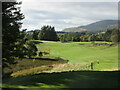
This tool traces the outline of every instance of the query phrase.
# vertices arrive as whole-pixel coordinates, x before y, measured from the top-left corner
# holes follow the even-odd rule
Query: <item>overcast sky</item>
[[[39,0],[23,0],[22,3],[22,9],[21,7],[23,14],[24,12],[25,18],[23,21],[23,25],[22,29],[26,29],[25,28],[29,30],[39,29],[44,25],[50,25],[54,26],[56,31],[60,31],[64,29],[65,28],[71,27],[75,27],[83,25],[87,25],[87,24],[95,22],[101,20],[109,20],[107,19],[117,20],[118,18],[118,3],[116,2],[39,2]]]

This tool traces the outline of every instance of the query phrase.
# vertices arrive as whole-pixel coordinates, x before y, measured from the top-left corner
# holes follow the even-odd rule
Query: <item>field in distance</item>
[[[118,46],[110,46],[108,45],[94,46],[90,43],[92,42],[73,42],[65,43],[49,41],[44,41],[36,40],[36,42],[44,42],[42,43],[36,44],[38,48],[38,51],[48,51],[52,56],[59,57],[70,61],[68,62],[73,64],[77,63],[92,62],[99,61],[99,64],[96,64],[95,67],[96,70],[113,69],[118,68]],[[111,42],[102,42],[98,41],[100,42],[94,42],[97,43],[104,43],[111,44]]]

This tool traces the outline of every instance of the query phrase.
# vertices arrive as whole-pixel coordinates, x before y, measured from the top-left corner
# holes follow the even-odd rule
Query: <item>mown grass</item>
[[[81,63],[86,62],[99,61],[99,64],[96,64],[95,66],[97,70],[106,69],[114,68],[118,68],[118,46],[91,46],[91,42],[76,42],[62,43],[58,42],[46,41],[41,41],[44,43],[37,44],[37,46],[40,52],[41,51],[48,51],[49,49],[50,55],[63,58],[64,59],[70,60],[69,61],[69,63]],[[100,42],[94,42],[97,43],[106,43],[111,44],[111,42],[102,42],[98,41]],[[85,45],[80,45],[80,44],[84,44]],[[38,41],[39,43],[39,40]]]
[[[118,73],[120,72],[115,71],[105,72],[101,71],[103,72],[98,71],[100,72],[92,71],[77,71],[75,72],[70,72],[54,73],[46,73],[34,75],[21,76],[19,77],[14,77],[3,80],[3,88],[30,88],[30,90],[37,88],[49,88],[47,89],[52,88],[118,88],[119,83],[118,80],[119,75]]]

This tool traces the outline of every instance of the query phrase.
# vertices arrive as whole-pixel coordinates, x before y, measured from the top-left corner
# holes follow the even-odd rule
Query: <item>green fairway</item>
[[[56,58],[59,57],[64,59],[69,60],[68,64],[60,64],[56,65],[56,67],[52,69],[53,71],[52,73],[35,73],[38,69],[38,72],[42,69],[42,68],[38,67],[39,68],[27,69],[23,71],[25,72],[18,72],[17,74],[23,73],[25,74],[27,75],[24,76],[12,77],[7,78],[3,79],[3,88],[23,88],[27,90],[37,90],[45,88],[90,88],[118,88],[118,81],[119,71],[112,71],[113,70],[118,68],[118,46],[91,46],[91,42],[72,42],[66,43],[47,41],[42,41],[36,40],[37,44],[36,45],[38,49],[38,52],[41,51],[49,52],[51,54],[49,55],[44,56],[40,59],[45,59],[37,64],[41,63],[41,64],[45,62],[49,63],[50,62],[55,62],[54,60],[52,61],[49,60],[51,56],[51,58],[56,57]],[[100,63],[98,64],[96,63],[93,70],[83,70],[79,69],[78,70],[75,68],[79,68],[81,63],[87,63],[98,61]],[[72,71],[67,70],[65,69],[76,69]],[[109,43],[107,42],[95,42],[98,43]],[[44,66],[43,69],[48,69],[45,67]],[[66,65],[67,66],[62,66],[62,65]],[[39,57],[38,55],[36,58]],[[36,60],[34,63],[37,62]],[[58,71],[58,72],[56,71],[57,69]],[[65,72],[62,71],[66,70],[65,71]],[[110,71],[106,71],[109,70],[111,70]],[[25,73],[28,72],[30,73],[26,73],[28,74]],[[43,43],[38,43],[41,42]]]
[[[91,46],[91,42],[76,42],[62,43],[58,42],[46,41],[41,41],[44,43],[37,44],[37,46],[39,50],[40,51],[45,50],[45,51],[49,49],[50,49],[50,55],[57,57],[61,57],[61,58],[69,60],[69,63],[80,63],[85,62],[100,61],[98,62],[100,63],[95,65],[95,69],[107,69],[118,68],[118,47],[116,46]],[[105,42],[95,42],[98,43],[107,43]],[[81,44],[86,44],[84,45],[79,45]]]

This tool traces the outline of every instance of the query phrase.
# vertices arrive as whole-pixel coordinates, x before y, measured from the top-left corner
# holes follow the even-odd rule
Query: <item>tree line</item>
[[[42,30],[35,30],[30,33],[30,32],[26,34],[26,37],[29,39],[38,40],[42,40],[55,41],[68,42],[72,42],[70,41],[75,42],[84,42],[99,41],[105,41],[117,43],[119,42],[119,39],[120,33],[117,27],[111,28],[109,29],[105,32],[97,33],[93,34],[88,32],[83,33],[85,34],[76,32],[62,33],[57,33],[55,32],[55,28],[51,26],[47,25],[48,26],[44,26],[40,29]]]
[[[30,31],[26,32],[26,37],[30,40],[40,40],[53,41],[58,41],[58,39],[57,35],[55,31],[55,28],[51,26],[47,25],[44,26],[39,30]]]

